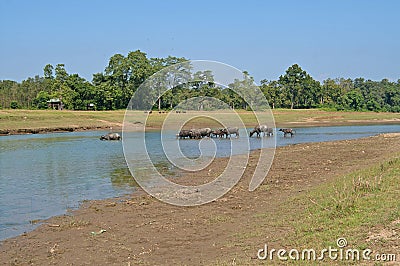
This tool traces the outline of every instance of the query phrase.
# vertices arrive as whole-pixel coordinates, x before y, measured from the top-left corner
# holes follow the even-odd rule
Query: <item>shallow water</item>
[[[124,158],[121,141],[101,141],[97,138],[106,132],[99,131],[90,131],[86,132],[58,133],[35,135],[17,135],[0,137],[0,240],[20,234],[26,231],[34,229],[36,225],[29,222],[65,213],[69,209],[77,208],[83,200],[100,199],[115,197],[134,192],[136,184],[130,174]],[[230,156],[231,145],[243,146],[237,153],[248,151],[247,140],[250,144],[250,149],[273,146],[275,139],[277,146],[308,142],[316,142],[358,138],[375,135],[381,133],[400,132],[400,125],[371,125],[369,126],[351,126],[296,128],[296,135],[292,138],[284,138],[281,132],[275,132],[274,137],[262,139],[242,137],[248,134],[243,130],[240,138],[226,139],[215,139],[216,157]],[[153,161],[162,172],[172,175],[177,173],[175,167],[168,162],[163,152],[159,132],[148,132],[146,136],[147,149]],[[176,132],[168,131],[164,134],[168,142],[178,142],[184,155],[193,158],[200,156],[199,140],[176,140],[175,136]],[[133,145],[135,141],[140,141],[140,133],[129,133],[128,136]],[[139,163],[141,158],[134,157]],[[205,139],[201,142],[213,142]]]

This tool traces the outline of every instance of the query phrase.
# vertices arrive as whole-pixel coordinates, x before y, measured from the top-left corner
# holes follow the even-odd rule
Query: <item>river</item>
[[[30,135],[0,136],[0,240],[15,236],[33,229],[37,226],[34,221],[65,213],[70,209],[76,209],[83,200],[101,199],[123,196],[134,192],[136,188],[136,184],[130,174],[124,158],[121,141],[100,141],[99,136],[107,132],[97,131],[85,131],[83,132],[57,133]],[[296,128],[296,135],[292,138],[284,138],[280,132],[276,132],[273,138],[266,138],[267,146],[272,145],[276,139],[276,146],[281,146],[299,143],[329,141],[360,138],[383,133],[400,132],[400,125],[368,125],[360,126],[319,127]],[[155,132],[146,133],[146,140],[149,144],[147,148],[153,160],[161,170],[174,173],[173,165],[167,162],[161,148],[160,132]],[[183,154],[189,157],[195,157],[200,155],[199,140],[176,140],[175,136],[176,132],[168,131],[165,135],[169,141],[174,142],[179,141]],[[226,139],[214,139],[216,144],[216,157],[229,156],[231,142]],[[260,148],[260,139],[250,138],[250,149]],[[237,139],[232,139],[232,143],[242,144],[248,140],[244,136]],[[136,133],[129,133],[134,139]],[[246,134],[243,130],[240,135]]]

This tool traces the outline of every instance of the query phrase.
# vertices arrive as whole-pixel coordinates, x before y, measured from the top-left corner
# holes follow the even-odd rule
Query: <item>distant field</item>
[[[64,111],[48,110],[0,110],[0,130],[2,131],[6,130],[31,129],[45,128],[50,129],[65,128],[82,129],[87,128],[108,127],[113,126],[118,127],[122,126],[122,123],[125,111],[124,110],[112,111],[70,111],[62,110]]]
[[[0,110],[0,131],[4,133],[10,131],[10,133],[22,129],[46,129],[48,132],[54,129],[67,128],[71,130],[78,130],[102,128],[112,127],[118,129],[122,127],[125,110],[109,111],[69,111],[65,110],[61,111],[51,110],[5,110]],[[279,127],[314,126],[342,125],[355,124],[400,123],[400,113],[353,112],[335,112],[312,109],[302,110],[277,109],[273,111],[276,124]],[[154,128],[160,128],[168,113],[163,113],[153,112],[148,118],[147,125]],[[245,125],[250,127],[257,123],[254,116],[251,112],[239,110],[238,112]],[[209,115],[222,117],[227,121],[233,121],[233,117],[231,114],[218,112],[197,112],[201,116],[205,116]],[[177,124],[181,120],[185,120],[193,113],[174,115]],[[197,119],[198,126],[209,123],[206,119]],[[143,116],[146,114],[138,112],[138,116]]]

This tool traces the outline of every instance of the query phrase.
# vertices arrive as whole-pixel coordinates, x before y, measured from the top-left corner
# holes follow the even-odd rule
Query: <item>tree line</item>
[[[139,50],[130,52],[125,56],[121,54],[116,54],[111,57],[103,72],[93,74],[92,81],[88,81],[77,74],[68,74],[63,63],[55,66],[48,64],[43,68],[43,76],[38,75],[19,82],[8,80],[0,80],[0,108],[48,109],[48,101],[55,98],[62,99],[65,109],[76,110],[86,110],[89,104],[93,104],[96,110],[113,110],[126,108],[132,96],[139,86],[149,77],[163,68],[188,61],[184,58],[169,56],[165,58],[148,58],[144,52]],[[329,78],[321,82],[314,79],[298,65],[294,64],[287,69],[277,80],[262,80],[259,87],[265,96],[271,108],[326,108],[337,110],[400,112],[400,79],[395,82],[384,79],[380,81],[367,80],[363,78],[350,79],[340,78],[333,79]],[[163,94],[154,106],[154,109],[172,109],[184,100],[199,96],[205,96],[219,99],[227,104],[232,108],[241,109],[248,109],[247,102],[235,92],[255,81],[246,71],[242,80],[236,80],[226,88],[220,86],[214,83],[212,71],[192,73],[194,82],[175,87]],[[213,109],[215,102],[205,102],[200,105],[203,109]]]

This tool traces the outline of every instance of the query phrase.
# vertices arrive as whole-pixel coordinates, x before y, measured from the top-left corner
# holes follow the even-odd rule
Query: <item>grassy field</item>
[[[315,249],[317,258],[321,255],[320,251],[329,247],[339,249],[337,242],[339,238],[344,238],[347,244],[343,248],[344,252],[349,249],[357,249],[360,253],[360,261],[362,261],[361,252],[367,249],[372,251],[370,257],[374,260],[376,255],[384,255],[387,261],[399,261],[398,252],[399,248],[400,212],[399,198],[400,188],[400,153],[393,155],[391,159],[376,164],[364,169],[354,171],[344,175],[337,176],[330,181],[314,187],[306,194],[290,198],[282,204],[286,208],[275,213],[267,212],[259,212],[253,215],[253,219],[257,220],[256,226],[252,227],[252,232],[245,231],[235,234],[235,245],[250,239],[256,239],[263,235],[266,226],[272,226],[276,228],[285,228],[284,241],[286,247],[294,247],[298,250]],[[294,261],[288,260],[289,264],[302,265],[309,265],[310,260]],[[324,262],[330,264],[340,264],[340,261],[330,261],[326,252]],[[353,265],[357,259],[349,259]],[[382,265],[375,261],[375,265]],[[264,189],[269,190],[266,186]]]
[[[73,111],[37,110],[0,110],[0,129],[7,129],[11,130],[29,128],[47,128],[70,127],[96,127],[107,126],[114,123],[122,123],[125,111],[114,111],[110,112],[104,111]]]
[[[288,224],[296,230],[286,238],[289,245],[306,248],[309,243],[313,243],[314,247],[322,248],[330,246],[336,247],[336,238],[345,237],[352,246],[361,249],[367,248],[366,239],[375,240],[370,242],[377,251],[385,242],[396,241],[396,237],[379,235],[382,230],[400,229],[400,208],[398,196],[400,191],[399,177],[400,173],[400,153],[394,158],[365,169],[341,176],[332,181],[315,188],[307,195],[293,199],[291,203],[297,206],[303,206],[303,211],[297,212]],[[284,223],[289,222],[285,219]]]
[[[120,128],[123,122],[125,110],[109,111],[69,111],[65,110],[61,111],[49,110],[5,110],[0,110],[0,131],[14,131],[20,129],[51,129],[63,128],[80,129],[89,129],[113,127]],[[400,123],[400,113],[353,112],[335,112],[312,109],[302,110],[277,109],[273,111],[276,125],[281,127],[286,126],[290,127],[303,126],[359,124],[386,123]],[[149,117],[146,125],[156,128],[160,128],[168,113],[162,113],[154,112]],[[254,126],[256,120],[253,114],[247,111],[238,111],[240,117],[246,126]],[[229,121],[232,120],[229,113],[213,112],[198,112],[199,115],[207,116],[208,115],[219,116]],[[192,113],[174,115],[175,119],[184,120]],[[209,123],[205,120],[200,119],[197,121],[200,125]],[[146,114],[138,113],[140,117]]]

